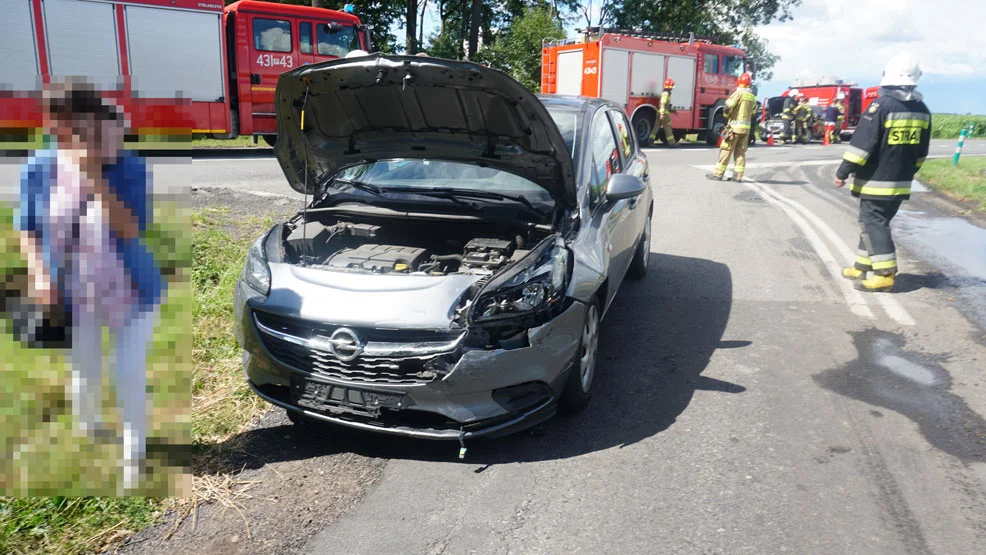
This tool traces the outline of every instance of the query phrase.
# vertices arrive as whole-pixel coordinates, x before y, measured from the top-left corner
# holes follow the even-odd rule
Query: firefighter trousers
[[[668,144],[674,144],[675,142],[672,128],[670,122],[670,115],[665,115],[659,117],[657,125],[658,125],[658,134],[663,130]]]
[[[854,266],[858,270],[867,272],[871,271],[877,275],[892,276],[897,273],[897,259],[894,244],[891,233],[890,223],[900,208],[902,200],[879,200],[861,199],[858,219],[861,229],[859,245]]]
[[[746,153],[749,145],[749,133],[731,133],[729,137],[723,140],[718,161],[713,173],[717,177],[722,178],[728,166],[731,157],[734,159],[734,178],[738,181],[742,179],[745,172]]]

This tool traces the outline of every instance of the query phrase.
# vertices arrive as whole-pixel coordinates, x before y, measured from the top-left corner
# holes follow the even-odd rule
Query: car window
[[[719,74],[719,56],[715,54],[705,54],[704,59],[704,72],[708,74]]]
[[[304,54],[311,54],[313,51],[311,24],[310,22],[301,22],[299,25],[299,42],[300,52]]]
[[[316,23],[317,51],[319,55],[328,56],[343,57],[352,50],[359,49],[360,47],[355,27],[351,25]]]
[[[260,18],[253,18],[253,25],[254,49],[260,51],[283,52],[292,52],[291,35],[291,25],[289,21],[283,20],[276,20]]]
[[[577,149],[581,140],[582,118],[582,111],[559,109],[549,109],[548,111],[552,119],[559,130],[573,159],[576,158]]]
[[[624,163],[624,167],[627,165],[628,161],[635,153],[636,149],[636,145],[631,132],[629,122],[624,112],[615,110],[611,110],[609,114],[616,133],[617,138]]]
[[[723,56],[723,73],[736,77],[739,77],[744,71],[744,58],[733,56]]]
[[[610,176],[621,171],[622,166],[618,148],[608,116],[604,113],[597,113],[589,132],[589,149],[591,168],[589,183],[590,191],[590,206],[595,207],[602,199]]]

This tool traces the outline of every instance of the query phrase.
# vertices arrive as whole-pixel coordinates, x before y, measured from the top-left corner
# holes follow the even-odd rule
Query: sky
[[[793,11],[794,20],[756,28],[757,33],[768,40],[770,51],[782,57],[775,67],[772,81],[760,83],[760,96],[773,96],[786,89],[793,78],[833,76],[854,81],[864,87],[878,85],[884,63],[892,56],[903,49],[917,56],[923,72],[919,88],[932,112],[986,114],[986,36],[983,26],[986,21],[986,0],[804,0],[802,5]]]
[[[774,68],[772,81],[758,83],[760,96],[773,96],[786,89],[794,78],[832,76],[857,82],[864,87],[877,85],[885,62],[898,51],[908,50],[918,58],[924,73],[918,86],[932,112],[986,114],[986,0],[805,0],[793,12],[793,20],[756,28],[757,33],[769,41],[769,49],[782,57]],[[437,31],[439,25],[437,11],[430,5],[425,18],[425,37]],[[593,0],[593,15],[597,16],[599,0]],[[570,36],[574,36],[574,24],[568,29]]]

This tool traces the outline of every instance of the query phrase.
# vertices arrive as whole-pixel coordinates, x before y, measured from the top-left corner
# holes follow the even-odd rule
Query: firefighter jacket
[[[854,133],[850,145],[836,174],[839,179],[847,179],[850,174],[855,174],[855,180],[851,187],[852,196],[873,200],[909,200],[913,177],[928,156],[931,134],[931,116],[919,93],[912,88],[898,87],[880,88],[880,96],[869,105]]]
[[[661,94],[659,102],[659,115],[662,119],[665,115],[673,113],[673,106],[670,102],[671,98],[671,91],[665,89]]]
[[[793,109],[794,119],[797,121],[803,121],[807,120],[811,112],[810,107],[807,103],[800,103]]]
[[[756,107],[757,99],[748,89],[742,88],[738,88],[725,102],[726,107],[725,114],[729,119],[729,126],[733,133],[741,134],[750,132],[751,123]]]
[[[786,97],[783,103],[782,116],[780,116],[784,119],[792,119],[794,107],[795,107],[795,100],[791,97]]]

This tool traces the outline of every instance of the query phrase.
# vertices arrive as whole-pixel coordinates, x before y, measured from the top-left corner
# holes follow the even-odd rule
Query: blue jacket
[[[44,263],[59,290],[59,294],[71,302],[63,285],[64,260],[54,260],[50,249],[47,216],[50,193],[56,182],[57,155],[54,149],[36,152],[21,169],[21,200],[16,219],[18,228],[22,231],[29,231],[40,237],[43,249]],[[121,154],[116,163],[107,167],[104,172],[109,188],[137,218],[141,235],[145,233],[151,218],[149,202],[151,192],[148,172],[145,161],[138,156],[126,152]],[[111,231],[127,272],[133,282],[138,294],[139,311],[147,311],[159,304],[166,288],[166,282],[162,277],[160,268],[153,256],[140,239],[126,240],[115,237]]]

